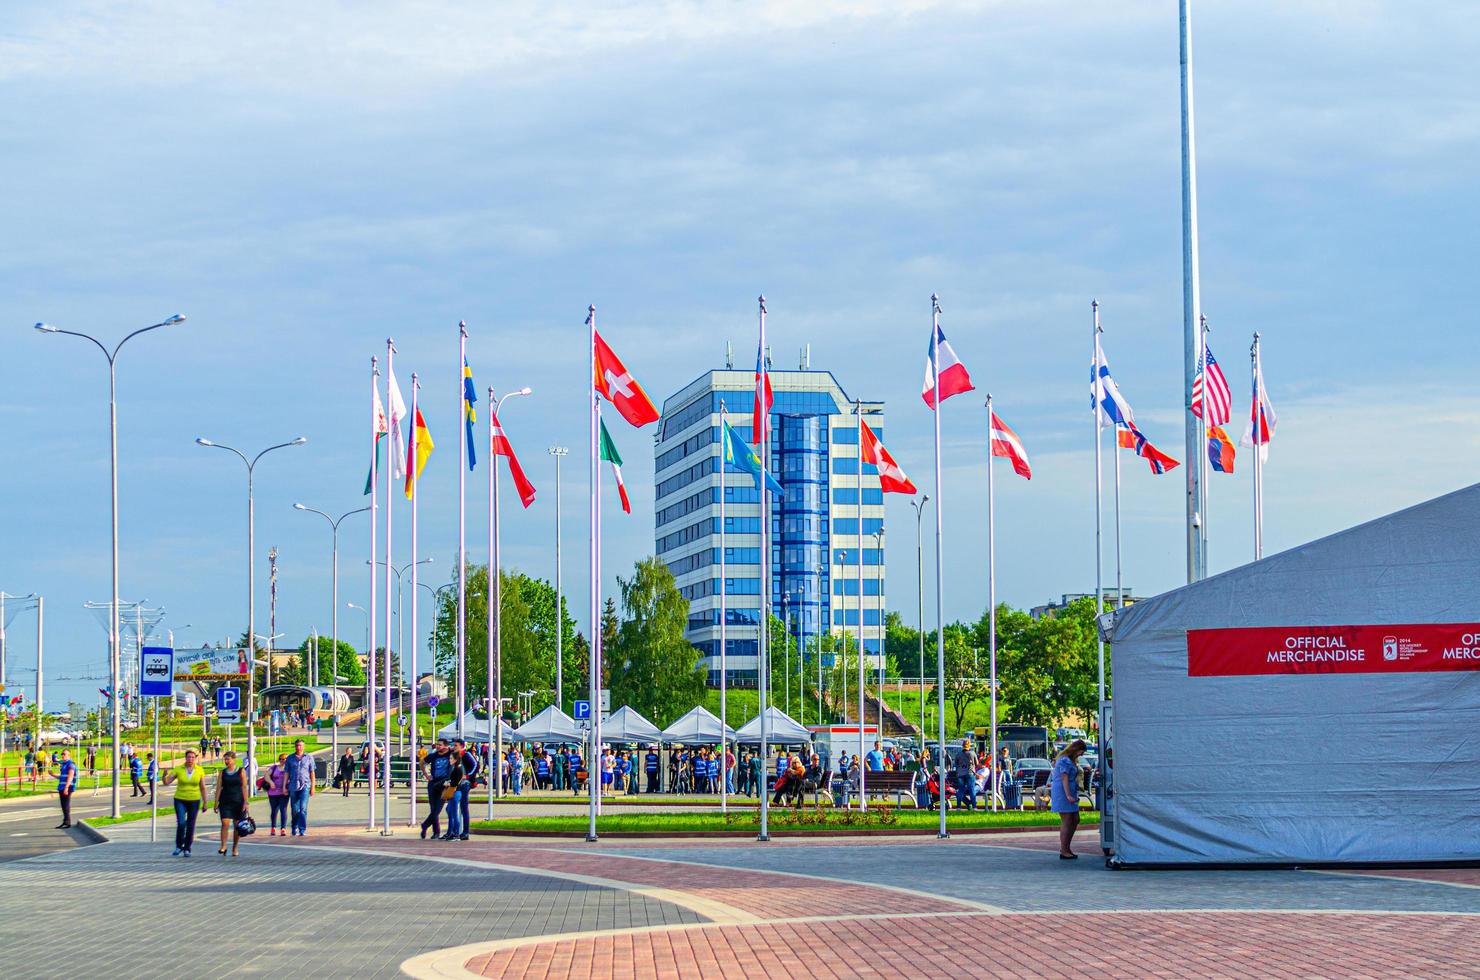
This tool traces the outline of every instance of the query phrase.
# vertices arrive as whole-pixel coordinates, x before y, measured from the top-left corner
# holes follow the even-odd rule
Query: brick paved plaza
[[[1085,832],[1080,862],[1058,862],[1050,837],[1033,833],[952,838],[777,839],[765,846],[746,841],[646,841],[476,838],[466,843],[423,842],[403,827],[387,839],[353,825],[319,823],[303,841],[254,837],[235,860],[216,856],[214,839],[202,839],[190,860],[169,858],[168,833],[151,845],[144,823],[108,829],[109,843],[63,849],[0,864],[0,936],[9,977],[69,977],[91,971],[105,954],[108,973],[117,978],[250,975],[480,977],[644,977],[1063,976],[1480,976],[1480,871],[1473,869],[1110,872],[1093,855],[1092,832]],[[341,806],[321,797],[326,816],[343,821]]]

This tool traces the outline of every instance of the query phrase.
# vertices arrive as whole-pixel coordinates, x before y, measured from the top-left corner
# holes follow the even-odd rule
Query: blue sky
[[[542,577],[553,570],[553,472],[546,446],[568,444],[565,576],[574,610],[585,609],[584,307],[598,303],[607,336],[657,399],[754,342],[754,296],[767,293],[774,362],[788,366],[802,343],[851,390],[889,403],[889,449],[922,486],[930,483],[930,414],[917,398],[932,290],[941,294],[948,337],[1034,457],[1031,485],[1001,470],[999,595],[1025,606],[1092,585],[1092,474],[1085,386],[1091,297],[1102,301],[1107,355],[1149,438],[1181,459],[1181,301],[1176,3],[1126,3],[486,4],[206,4],[12,3],[0,17],[0,141],[8,242],[0,266],[0,409],[8,451],[0,498],[0,590],[48,596],[48,653],[58,675],[102,673],[106,637],[82,602],[108,598],[106,373],[95,349],[29,329],[38,319],[112,338],[180,310],[189,322],[134,341],[120,357],[123,595],[165,606],[185,645],[244,629],[244,473],[229,455],[194,446],[196,435],[250,448],[305,435],[310,444],[265,460],[258,475],[259,621],[266,630],[266,548],[281,550],[279,628],[293,639],[330,624],[327,529],[292,501],[337,512],[361,505],[367,360],[395,336],[402,385],[418,370],[438,451],[426,471],[420,540],[433,584],[446,580],[455,542],[456,321],[467,319],[478,386],[535,388],[502,419],[541,494],[528,514],[505,509],[507,563]],[[1241,404],[1250,333],[1260,330],[1280,427],[1266,475],[1267,550],[1278,550],[1471,482],[1477,440],[1469,319],[1480,122],[1473,57],[1480,17],[1465,7],[1310,1],[1199,3],[1196,40],[1204,308]],[[981,403],[965,396],[946,404],[947,617],[976,616],[985,605]],[[1127,457],[1123,498],[1126,584],[1150,594],[1182,581],[1181,471],[1158,479]],[[606,568],[613,574],[653,549],[649,434],[617,427],[636,512],[627,519],[607,501]],[[1213,483],[1211,568],[1227,568],[1251,557],[1250,480],[1244,455],[1236,475]],[[891,498],[891,605],[914,617],[908,506]],[[367,524],[345,522],[342,599],[366,599]],[[484,559],[483,468],[471,490],[470,555]],[[11,627],[16,660],[29,658],[29,621]],[[49,687],[52,699],[97,687],[80,679]],[[341,613],[341,635],[362,636],[359,613]]]

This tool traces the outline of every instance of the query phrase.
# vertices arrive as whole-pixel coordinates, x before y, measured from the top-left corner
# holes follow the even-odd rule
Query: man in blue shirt
[[[147,795],[141,784],[141,778],[143,774],[142,762],[136,754],[129,754],[129,773],[132,786],[131,798]]]
[[[300,739],[294,742],[294,752],[287,757],[285,764],[291,816],[291,828],[293,836],[306,836],[309,797],[313,796],[315,776],[313,757],[306,754],[304,741]]]
[[[152,752],[147,755],[148,760],[147,769],[147,777],[149,785],[150,805],[154,805],[155,799],[155,790],[158,774],[158,770],[157,763]]]
[[[647,792],[651,794],[660,792],[659,782],[660,760],[657,745],[649,746],[649,748],[645,756],[645,770],[647,774]]]
[[[62,749],[58,765],[58,783],[57,790],[63,819],[56,829],[69,829],[72,825],[70,813],[71,798],[77,782],[78,772],[76,764],[70,760],[70,750]]]
[[[435,749],[424,758],[422,766],[428,794],[429,811],[421,826],[421,837],[425,839],[430,828],[434,839],[441,836],[440,816],[445,804],[442,794],[447,785],[448,777],[452,767],[452,754],[448,739],[438,738]]]
[[[871,751],[865,755],[865,766],[868,771],[883,771],[884,767],[884,758],[881,748],[881,743],[876,740]]]

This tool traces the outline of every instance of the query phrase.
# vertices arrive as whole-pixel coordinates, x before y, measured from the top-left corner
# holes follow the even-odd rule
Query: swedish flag
[[[468,466],[470,470],[476,469],[476,455],[474,429],[477,418],[475,405],[477,401],[476,390],[472,377],[470,365],[465,357],[464,361],[463,378],[464,390],[463,394]]]

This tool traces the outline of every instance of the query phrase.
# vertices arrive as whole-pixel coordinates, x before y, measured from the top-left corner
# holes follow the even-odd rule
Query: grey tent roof
[[[491,742],[496,740],[497,734],[491,735],[488,720],[484,718],[477,718],[471,710],[463,715],[463,737],[471,741]],[[436,733],[438,738],[459,738],[457,719],[454,719]],[[498,723],[502,730],[503,739],[507,742],[515,741],[515,730],[501,719]]]
[[[1480,485],[1474,485],[1137,603],[1104,619],[1114,667],[1112,739],[1118,861],[1129,864],[1441,861],[1480,859],[1480,805],[1472,791],[1480,764],[1480,670],[1264,673],[1194,677],[1189,667],[1189,630],[1371,627],[1402,635],[1408,626],[1480,624]],[[1423,799],[1421,820],[1403,801]]]
[[[768,706],[765,713],[766,723],[766,737],[768,744],[805,744],[811,742],[813,733],[776,707]],[[739,729],[736,735],[737,742],[760,744],[760,715],[756,716]]]
[[[718,744],[721,740],[721,728],[723,727],[724,737],[731,740],[736,739],[736,732],[727,725],[721,726],[720,720],[712,713],[702,706],[698,706],[678,719],[661,733],[665,741],[696,745],[709,744]]]
[[[581,742],[586,737],[578,724],[555,705],[549,705],[516,730],[514,735],[521,740],[529,742]]]
[[[620,743],[656,743],[662,740],[663,734],[656,726],[631,707],[623,705],[600,722],[600,735],[603,742]]]

